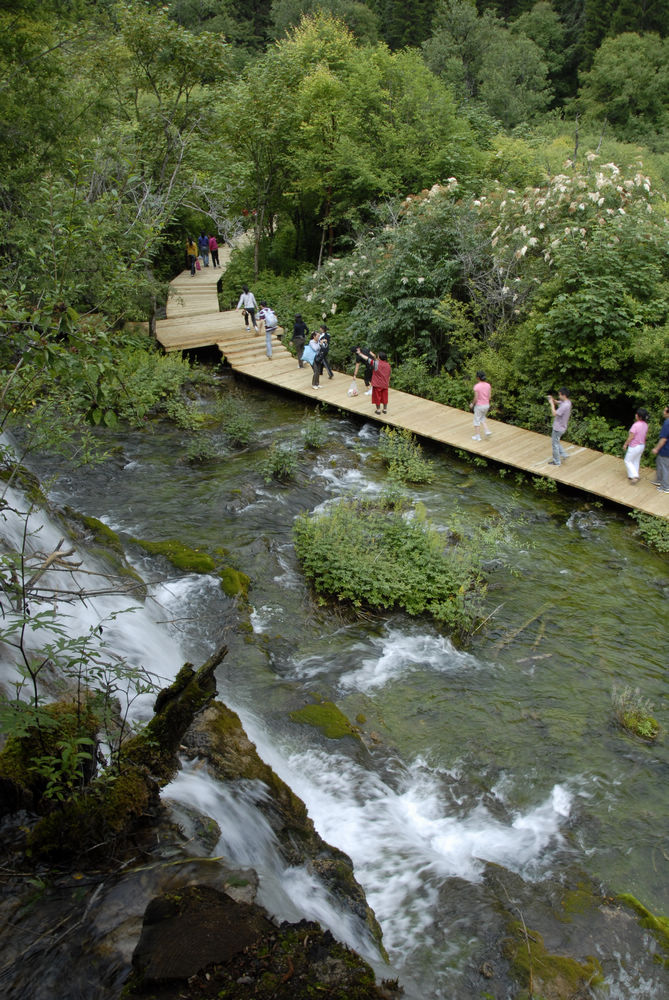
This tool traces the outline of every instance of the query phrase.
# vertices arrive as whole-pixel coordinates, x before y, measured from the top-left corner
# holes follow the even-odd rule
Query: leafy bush
[[[433,464],[423,458],[421,446],[408,430],[383,428],[379,436],[379,449],[382,460],[387,467],[391,477],[403,482],[420,483],[431,483],[433,478]]]
[[[218,455],[216,444],[212,436],[208,434],[200,434],[189,443],[186,450],[185,459],[189,464],[202,464],[216,459]]]
[[[633,510],[628,514],[638,523],[638,532],[641,536],[646,544],[662,553],[669,553],[669,523],[662,518],[656,517],[638,510]]]
[[[241,396],[235,394],[226,397],[218,402],[216,409],[216,417],[223,422],[223,432],[230,443],[235,447],[246,447],[254,437],[254,417],[245,401]]]
[[[261,463],[260,470],[264,480],[269,483],[274,479],[284,482],[294,478],[298,462],[296,451],[292,446],[286,444],[274,443],[271,447],[266,459]]]
[[[407,518],[404,506],[396,497],[373,501],[352,499],[339,502],[323,513],[299,515],[294,527],[295,549],[305,574],[319,594],[351,603],[356,608],[364,606],[383,609],[401,608],[412,615],[427,614],[460,636],[471,634],[477,619],[479,599],[485,591],[479,539],[459,539],[457,544],[434,529],[426,520],[422,509],[416,509],[414,517]]]
[[[318,414],[307,417],[303,424],[302,431],[302,435],[305,447],[315,450],[322,448],[327,438],[327,430],[324,422]]]
[[[652,715],[653,706],[650,701],[642,697],[639,688],[633,689],[627,686],[620,690],[614,685],[612,692],[612,701],[615,715],[619,723],[627,732],[647,740],[655,740],[659,733],[659,725]]]

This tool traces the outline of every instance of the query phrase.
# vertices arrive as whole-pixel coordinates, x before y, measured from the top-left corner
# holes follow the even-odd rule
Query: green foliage
[[[413,435],[407,429],[394,429],[383,427],[379,435],[379,452],[383,462],[387,467],[390,476],[400,482],[419,483],[430,483],[433,478],[433,465],[423,457],[422,448]]]
[[[617,137],[626,140],[647,142],[665,150],[669,149],[669,40],[652,34],[641,35],[629,32],[604,39],[594,58],[591,70],[583,74],[578,104],[586,114],[609,123]]]
[[[613,710],[616,718],[623,729],[630,733],[648,741],[654,741],[659,734],[660,726],[652,714],[653,706],[648,699],[643,698],[639,688],[632,689],[629,685],[619,690],[614,684],[612,692],[612,698]]]
[[[479,601],[485,591],[484,575],[481,566],[482,551],[492,538],[460,539],[457,543],[433,529],[423,516],[408,517],[396,497],[388,501],[342,500],[321,514],[302,514],[296,521],[294,531],[296,552],[306,576],[319,594],[354,605],[383,609],[401,608],[413,615],[427,614],[451,631],[463,636],[471,632],[477,619]]]
[[[246,401],[241,395],[235,393],[218,400],[215,409],[215,419],[222,421],[222,430],[226,438],[234,447],[241,448],[247,447],[254,437],[254,417]]]
[[[294,478],[297,469],[298,459],[296,451],[292,445],[274,442],[260,467],[261,475],[267,484],[275,480],[286,482]]]
[[[552,95],[547,79],[548,71],[542,48],[522,32],[522,25],[510,31],[488,9],[478,14],[475,5],[465,0],[442,0],[437,9],[432,37],[423,45],[426,60],[431,69],[450,84],[461,98],[481,101],[492,116],[509,128],[526,121],[547,108]]]
[[[104,770],[112,774],[117,770],[121,745],[127,732],[127,713],[135,698],[154,689],[153,680],[144,669],[131,666],[108,646],[103,637],[106,620],[78,635],[53,606],[77,600],[71,594],[72,553],[62,549],[62,540],[52,553],[44,554],[30,529],[30,511],[4,509],[25,524],[21,552],[6,552],[0,559],[0,608],[2,612],[0,639],[12,662],[14,693],[0,695],[0,719],[7,741],[0,755],[0,775],[31,794],[37,810],[52,801],[63,802],[82,789],[95,774],[101,758],[97,753],[98,739],[109,748]],[[46,677],[56,676],[65,696],[51,705],[42,688]],[[67,583],[60,587],[59,574],[67,574]],[[86,591],[82,589],[80,599],[87,600]]]
[[[308,415],[303,422],[301,433],[305,447],[314,450],[322,449],[327,439],[327,428],[325,423],[319,414]]]
[[[210,462],[218,458],[219,455],[215,441],[211,434],[200,433],[190,441],[187,447],[185,455],[185,460],[189,463],[195,465]]]
[[[96,747],[96,740],[79,735],[70,740],[61,739],[57,741],[54,753],[37,756],[29,769],[45,782],[43,795],[44,799],[62,802],[72,797],[76,790],[84,786],[84,764],[94,759],[90,749]]]
[[[632,510],[629,515],[637,522],[639,534],[647,545],[661,553],[669,553],[669,523],[663,518],[656,517],[637,510]]]

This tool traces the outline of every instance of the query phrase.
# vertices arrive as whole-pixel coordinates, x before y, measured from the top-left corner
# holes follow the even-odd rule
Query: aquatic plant
[[[212,461],[218,457],[218,453],[215,442],[212,435],[208,434],[199,434],[189,442],[186,449],[185,458],[186,462],[193,465],[200,464]]]
[[[413,517],[406,518],[407,505],[394,496],[388,500],[344,500],[319,514],[304,514],[297,518],[294,529],[295,549],[305,574],[323,600],[331,598],[350,603],[354,608],[369,607],[384,609],[401,608],[413,615],[427,614],[461,637],[471,633],[479,616],[480,600],[486,589],[483,561],[485,550],[500,541],[496,530],[486,526],[481,533],[458,537],[457,544],[429,524],[423,507],[415,507]]]
[[[628,732],[645,740],[652,741],[658,737],[660,726],[652,714],[653,704],[647,699],[643,698],[638,687],[634,689],[628,686],[619,690],[614,684],[612,691],[612,701],[615,716],[622,728]]]
[[[324,421],[317,413],[306,418],[302,427],[302,436],[305,447],[315,450],[322,448],[327,438],[327,430]]]
[[[413,435],[407,429],[399,429],[383,428],[379,436],[379,452],[382,460],[387,467],[390,476],[402,482],[417,483],[430,483],[433,479],[433,465],[423,457],[422,448]]]
[[[242,448],[248,446],[254,436],[254,417],[245,399],[237,393],[233,393],[218,401],[215,414],[222,423],[222,432],[229,443],[234,447]]]
[[[270,483],[274,479],[284,482],[293,478],[297,468],[297,455],[295,449],[290,445],[275,442],[271,447],[265,459],[261,464],[260,471],[266,483]]]

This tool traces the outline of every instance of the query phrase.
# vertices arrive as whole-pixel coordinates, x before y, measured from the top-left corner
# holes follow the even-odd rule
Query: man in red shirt
[[[375,414],[380,415],[381,411],[380,407],[383,406],[383,414],[387,413],[389,383],[391,374],[391,368],[385,352],[381,351],[376,355],[370,350],[368,356],[358,350],[358,357],[370,362],[373,368],[371,381],[372,391],[372,402],[375,406]]]

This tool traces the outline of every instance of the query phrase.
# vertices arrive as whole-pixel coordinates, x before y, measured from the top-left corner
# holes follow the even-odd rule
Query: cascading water
[[[610,685],[630,683],[656,702],[664,698],[666,660],[656,623],[663,620],[669,588],[665,562],[640,548],[630,528],[616,514],[574,508],[574,501],[548,497],[436,454],[434,484],[416,494],[438,527],[456,501],[470,521],[496,515],[518,525],[522,544],[510,553],[508,569],[493,575],[489,609],[501,608],[465,652],[456,648],[430,624],[395,615],[354,622],[313,606],[294,558],[290,533],[293,516],[346,492],[378,492],[384,476],[373,460],[376,430],[328,418],[328,450],[305,465],[294,487],[268,487],[259,480],[255,453],[230,454],[213,469],[174,465],[188,443],[177,431],[123,438],[124,459],[82,475],[45,461],[44,468],[58,475],[52,496],[101,519],[122,534],[161,539],[176,536],[203,550],[225,545],[252,580],[251,636],[234,628],[237,612],[213,578],[182,576],[129,548],[140,572],[156,577],[148,607],[131,618],[161,633],[128,638],[128,615],[121,616],[121,641],[131,648],[139,638],[143,664],[166,676],[186,659],[199,663],[225,638],[231,651],[218,672],[220,698],[236,710],[264,758],[305,802],[321,836],[349,854],[383,929],[392,965],[411,997],[479,998],[483,988],[466,971],[480,964],[480,945],[500,934],[489,877],[499,865],[509,874],[532,917],[547,918],[548,898],[588,877],[616,891],[632,890],[658,913],[669,910],[661,836],[667,817],[667,747],[636,744],[616,730],[610,711]],[[267,903],[278,915],[315,914],[348,941],[357,934],[316,887],[283,870],[254,806],[255,787],[230,800],[212,780],[188,766],[169,788],[170,796],[216,814],[223,831],[220,848],[245,864],[252,843]],[[614,1000],[660,1000],[669,988],[666,971],[651,959],[652,942],[627,918],[623,930],[588,949],[601,959]],[[359,717],[360,739],[336,743],[290,721],[289,714],[317,696],[333,700],[352,721]],[[284,400],[250,393],[264,441],[279,432],[298,438],[301,409]]]

